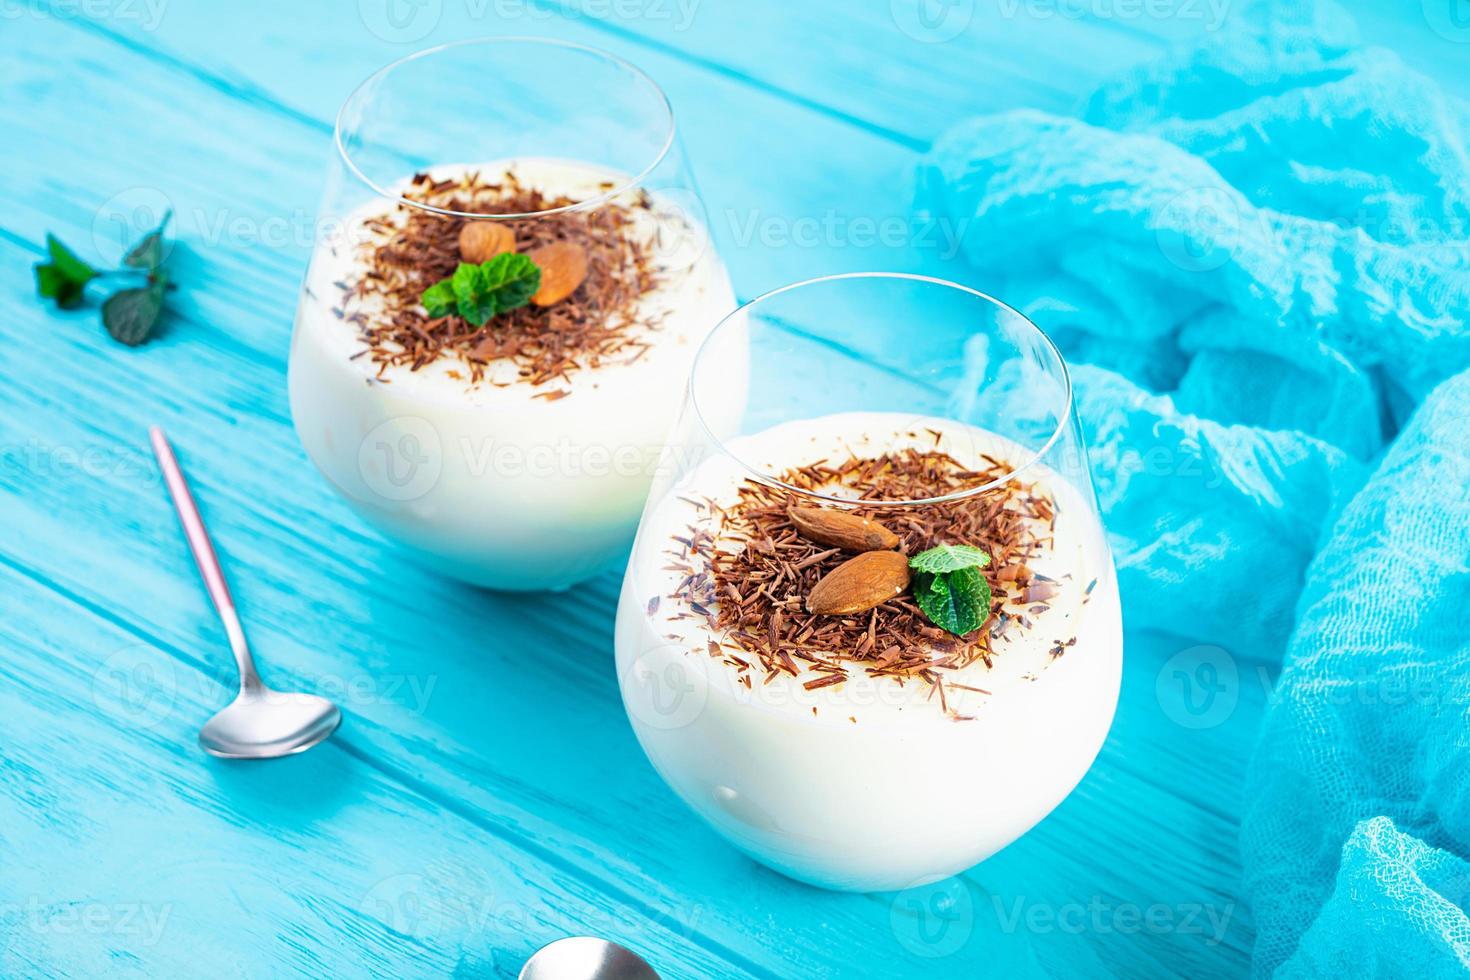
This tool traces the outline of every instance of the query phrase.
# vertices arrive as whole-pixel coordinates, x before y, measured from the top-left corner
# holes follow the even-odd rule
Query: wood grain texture
[[[569,596],[502,598],[422,573],[351,516],[309,466],[289,426],[283,366],[336,104],[376,64],[438,39],[476,34],[545,33],[613,48],[647,68],[673,96],[719,242],[743,296],[813,273],[895,267],[984,281],[914,235],[896,244],[853,242],[853,218],[907,220],[907,177],[917,149],[962,113],[1021,104],[1064,109],[1099,69],[1151,51],[1156,33],[1068,19],[1058,31],[980,16],[974,36],[916,48],[888,13],[829,3],[702,4],[684,30],[647,15],[606,23],[552,6],[497,8],[445,2],[429,35],[408,41],[375,35],[355,10],[275,1],[240,7],[171,2],[155,22],[117,8],[100,22],[29,6],[0,33],[0,126],[12,142],[0,229],[5,348],[0,436],[0,974],[35,975],[512,975],[535,946],[571,932],[622,938],[671,976],[971,976],[998,963],[1038,963],[1049,971],[1242,972],[1252,931],[1236,899],[1236,792],[1268,681],[1244,660],[1227,717],[1196,728],[1170,692],[1180,640],[1132,634],[1120,714],[1102,759],[1076,793],[1031,835],[954,883],[886,896],[831,895],[791,883],[741,858],[687,814],[647,766],[624,720],[610,663],[614,576]],[[342,732],[306,756],[259,768],[208,761],[194,746],[193,732],[227,696],[229,660],[144,447],[152,421],[173,436],[219,546],[268,680],[329,693],[348,711]],[[178,213],[177,310],[163,339],[135,352],[108,343],[91,312],[51,314],[33,302],[28,270],[48,229],[88,252],[114,246],[113,209],[168,204]],[[834,216],[849,229],[792,242],[790,229]]]

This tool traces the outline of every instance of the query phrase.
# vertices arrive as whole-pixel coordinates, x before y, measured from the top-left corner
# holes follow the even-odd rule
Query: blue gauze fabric
[[[1385,51],[1359,45],[1352,22],[1331,4],[1270,2],[1250,9],[1208,47],[1143,67],[1095,92],[1077,119],[1019,110],[959,124],[933,150],[919,172],[919,208],[962,234],[962,251],[987,287],[1039,321],[1068,354],[1123,590],[1126,622],[1284,660],[1247,780],[1241,837],[1246,889],[1256,917],[1258,976],[1461,976],[1470,965],[1470,723],[1470,372],[1470,111]]]

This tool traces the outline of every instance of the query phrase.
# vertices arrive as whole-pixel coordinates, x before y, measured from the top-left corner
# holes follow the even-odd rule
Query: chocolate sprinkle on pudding
[[[342,285],[341,317],[356,327],[381,380],[391,366],[417,370],[442,357],[463,362],[471,384],[485,381],[487,364],[503,360],[515,363],[515,380],[535,385],[568,380],[578,370],[637,359],[647,348],[658,322],[639,322],[639,301],[659,286],[660,274],[643,216],[653,207],[648,195],[639,193],[628,203],[610,200],[584,210],[498,220],[513,233],[515,250],[524,254],[557,243],[573,243],[585,251],[588,269],[585,281],[567,298],[551,306],[527,305],[494,317],[478,328],[456,315],[430,317],[419,301],[425,288],[451,275],[462,260],[459,235],[470,219],[427,211],[404,203],[367,222],[368,240],[360,246],[361,278]],[[487,214],[526,214],[573,206],[577,200],[523,186],[510,171],[490,179],[476,171],[442,181],[417,173],[402,194],[406,199],[450,211]]]
[[[661,188],[632,188],[627,174],[573,160],[520,157],[475,163],[446,163],[382,184],[388,190],[364,200],[352,192],[333,216],[344,231],[317,243],[297,311],[288,375],[291,417],[310,459],[368,522],[436,569],[484,586],[525,591],[566,588],[624,559],[696,350],[735,302],[727,274],[702,225]],[[464,209],[464,216],[438,214],[426,206]],[[571,202],[586,202],[567,211],[546,213]]]
[[[982,468],[967,467],[944,451],[910,448],[866,458],[852,457],[838,463],[823,461],[783,473],[777,480],[791,487],[862,501],[848,512],[882,523],[899,537],[898,551],[911,556],[939,544],[977,545],[993,557],[983,572],[993,593],[990,616],[980,629],[961,638],[932,624],[906,592],[864,613],[845,617],[808,614],[802,602],[819,580],[854,555],[804,538],[790,518],[790,508],[811,506],[813,500],[753,479],[743,481],[734,504],[722,508],[710,500],[701,506],[712,517],[676,540],[671,560],[685,574],[672,596],[704,619],[719,642],[710,642],[710,655],[739,670],[747,687],[753,672],[766,684],[782,672],[799,679],[808,691],[843,683],[853,667],[873,676],[926,683],[947,713],[946,684],[962,686],[949,675],[978,662],[992,665],[995,641],[1010,631],[1026,631],[1060,587],[1027,564],[1050,547],[1056,517],[1052,498],[1037,486],[1013,478],[976,494],[941,503],[885,506],[880,502],[939,498],[996,481],[1011,472],[1008,464],[984,455]]]

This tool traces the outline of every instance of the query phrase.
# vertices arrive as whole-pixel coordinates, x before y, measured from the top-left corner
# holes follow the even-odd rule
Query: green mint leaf
[[[493,287],[489,283],[483,266],[461,263],[449,281],[455,294],[458,314],[472,325],[481,326],[497,313],[497,302]]]
[[[430,317],[438,317],[456,313],[474,326],[482,326],[493,316],[525,305],[540,286],[541,270],[528,256],[514,253],[503,253],[480,265],[461,263],[452,276],[431,286],[422,293],[421,301]]]
[[[910,559],[910,566],[914,571],[938,574],[953,572],[968,568],[983,568],[990,564],[991,559],[988,553],[977,547],[965,545],[939,545],[925,551]]]
[[[915,600],[921,611],[936,625],[954,634],[963,636],[981,627],[989,616],[992,597],[991,589],[978,567],[972,565],[952,571],[940,573],[918,572],[915,576],[912,589]]]
[[[158,269],[163,262],[163,233],[171,218],[171,211],[166,211],[158,227],[138,241],[122,259],[124,266],[152,271]]]
[[[102,305],[102,319],[107,330],[114,339],[129,346],[137,346],[146,341],[161,318],[166,282],[159,280],[148,286],[121,290],[108,298]]]
[[[48,233],[47,242],[49,261],[36,264],[34,268],[39,296],[45,299],[53,299],[60,308],[69,309],[82,305],[85,285],[98,275],[97,271],[79,258],[69,249],[53,236]]]
[[[98,274],[95,269],[75,255],[71,250],[48,232],[47,239],[47,250],[53,264],[68,278],[86,281]]]
[[[35,269],[38,295],[43,298],[54,299],[59,308],[70,309],[81,305],[83,297],[85,282],[80,282],[67,278],[56,266],[49,264],[36,264]]]
[[[541,270],[528,256],[517,253],[501,253],[480,266],[488,286],[495,294],[498,314],[526,305],[540,286]]]
[[[421,301],[431,319],[449,315],[457,312],[457,301],[451,279],[446,279],[429,287],[422,295]]]

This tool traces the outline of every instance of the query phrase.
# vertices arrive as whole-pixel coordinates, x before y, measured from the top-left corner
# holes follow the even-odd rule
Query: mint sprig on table
[[[423,292],[421,301],[429,317],[436,318],[456,314],[478,328],[495,316],[526,305],[540,287],[542,271],[527,255],[516,253],[502,253],[481,264],[461,263],[451,276],[431,286]]]
[[[35,272],[39,297],[54,299],[60,309],[73,309],[83,304],[85,285],[101,274],[48,232],[46,242],[49,261],[36,264]]]
[[[990,564],[990,555],[980,548],[964,545],[939,545],[910,558],[909,564],[913,577],[911,588],[915,601],[924,615],[936,625],[961,637],[981,627],[989,616],[992,597],[991,588],[980,570]]]
[[[164,232],[172,213],[166,213],[159,226],[134,244],[122,258],[124,269],[99,270],[83,260],[53,235],[47,234],[47,260],[34,266],[38,295],[43,299],[52,299],[60,309],[75,309],[84,304],[86,286],[98,278],[132,278],[137,284],[116,291],[104,300],[101,310],[103,325],[114,339],[129,346],[138,346],[148,339],[162,317],[165,295],[171,284],[164,266]]]

